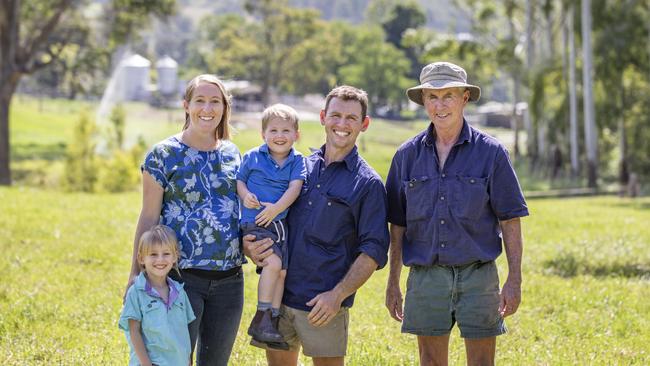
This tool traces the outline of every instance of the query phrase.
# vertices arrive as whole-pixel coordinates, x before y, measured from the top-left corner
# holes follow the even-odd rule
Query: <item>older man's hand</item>
[[[244,254],[248,257],[258,266],[262,267],[266,265],[265,259],[273,253],[272,249],[270,249],[273,243],[272,239],[268,238],[256,241],[254,235],[249,234],[243,237],[243,244]]]

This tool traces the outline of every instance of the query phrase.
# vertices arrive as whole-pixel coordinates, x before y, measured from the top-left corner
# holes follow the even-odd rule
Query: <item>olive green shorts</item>
[[[495,261],[483,263],[477,262],[460,266],[414,266],[410,269],[407,284],[402,332],[425,336],[437,336],[449,334],[456,322],[463,338],[478,338],[491,337],[503,334],[507,331],[504,321],[498,311],[500,299],[499,294],[499,279]]]
[[[289,345],[291,351],[299,351],[302,345],[304,355],[311,357],[343,357],[346,355],[348,335],[349,315],[349,311],[347,307],[342,307],[332,320],[326,326],[316,327],[310,324],[308,318],[309,312],[289,307],[282,305],[278,330],[283,335],[284,339]],[[266,344],[252,340],[251,345],[266,349],[271,349]]]

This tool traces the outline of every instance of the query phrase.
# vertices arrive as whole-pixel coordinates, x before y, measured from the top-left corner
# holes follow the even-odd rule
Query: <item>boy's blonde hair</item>
[[[293,123],[293,127],[297,132],[299,128],[298,124],[299,120],[297,112],[295,109],[285,104],[278,103],[268,107],[263,111],[262,116],[262,131],[265,131],[270,121],[275,118],[279,118]]]
[[[163,225],[156,225],[149,230],[144,232],[141,236],[139,240],[137,257],[139,264],[143,259],[144,257],[151,253],[153,246],[158,245],[169,248],[172,253],[176,258],[177,262],[179,257],[179,251],[177,238],[175,232],[170,227]],[[178,271],[177,264],[176,262],[173,267]],[[144,266],[140,263],[141,269],[144,270]]]

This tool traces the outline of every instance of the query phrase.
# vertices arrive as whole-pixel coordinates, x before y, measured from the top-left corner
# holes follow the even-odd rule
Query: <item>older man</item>
[[[289,261],[279,324],[279,329],[288,345],[251,343],[266,348],[268,365],[297,365],[300,346],[306,356],[311,356],[315,366],[343,365],[347,346],[348,308],[352,306],[355,292],[376,270],[386,265],[389,237],[386,222],[386,200],[385,189],[380,177],[358,154],[356,144],[357,136],[368,128],[371,119],[366,115],[368,102],[366,92],[350,86],[339,86],[327,95],[325,107],[319,115],[326,134],[326,144],[306,159],[308,175],[300,195],[290,210],[287,222],[289,229],[288,243]],[[256,264],[262,264],[270,243],[252,242],[252,237],[244,237],[244,251]],[[282,346],[289,349],[280,350]]]
[[[449,334],[456,322],[466,347],[468,365],[494,365],[496,336],[507,332],[503,318],[516,312],[521,296],[521,272],[522,238],[519,218],[528,215],[527,206],[506,150],[497,140],[469,125],[462,114],[467,103],[480,99],[480,88],[467,83],[466,70],[452,63],[436,62],[423,67],[420,77],[421,84],[406,91],[410,100],[424,106],[431,122],[427,129],[404,143],[395,154],[386,182],[389,204],[390,240],[390,271],[386,293],[386,305],[392,317],[402,323],[402,332],[417,335],[421,365],[447,365]],[[501,291],[495,260],[502,251],[502,240],[505,247],[508,265],[508,275]],[[404,309],[399,282],[402,264],[410,267]]]

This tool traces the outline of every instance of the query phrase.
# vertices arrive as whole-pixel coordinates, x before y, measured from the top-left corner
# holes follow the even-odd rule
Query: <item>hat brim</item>
[[[474,102],[480,100],[481,91],[480,87],[473,85],[465,83],[453,81],[447,82],[442,81],[440,82],[428,82],[408,89],[406,93],[409,99],[415,103],[423,106],[422,94],[422,90],[427,89],[431,89],[438,90],[436,89],[455,88],[457,87],[469,89],[470,93],[469,102]]]

